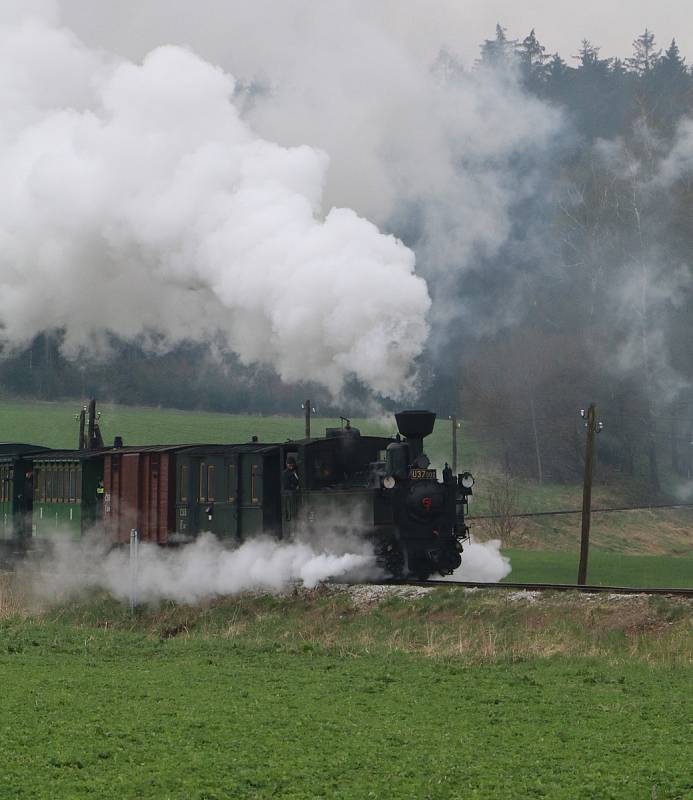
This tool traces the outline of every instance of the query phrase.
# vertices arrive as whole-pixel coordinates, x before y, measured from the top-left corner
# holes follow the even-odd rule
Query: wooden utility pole
[[[311,403],[310,399],[306,399],[304,402],[305,428],[305,438],[311,438]]]
[[[596,412],[596,405],[592,403],[586,413],[581,412],[586,422],[586,442],[584,472],[581,537],[580,558],[577,584],[585,585],[587,577],[587,571],[591,514],[591,496],[593,476],[594,435],[601,429],[601,423],[597,423]]]
[[[543,474],[538,434],[534,404],[531,394],[529,399],[534,440],[537,466],[538,481],[540,485],[543,484]]]
[[[457,438],[459,425],[456,414],[450,417],[452,425],[452,471],[453,475],[457,475],[458,455],[458,451]]]

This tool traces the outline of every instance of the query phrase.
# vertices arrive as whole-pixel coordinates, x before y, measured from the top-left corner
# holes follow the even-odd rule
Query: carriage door
[[[232,454],[226,458],[224,466],[225,478],[224,485],[225,493],[223,506],[224,524],[222,535],[231,539],[240,539],[240,534],[238,522],[240,495],[239,460],[237,454]]]
[[[175,460],[177,461],[176,500],[176,533],[181,538],[186,538],[192,536],[191,519],[191,512],[193,499],[192,474],[190,459],[180,456]]]

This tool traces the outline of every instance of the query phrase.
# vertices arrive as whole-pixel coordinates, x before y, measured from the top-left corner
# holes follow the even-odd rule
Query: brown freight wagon
[[[163,544],[167,541],[170,531],[175,530],[175,454],[182,446],[152,446],[115,449],[105,455],[104,468],[104,496],[103,517],[106,536],[111,542],[124,543],[129,541],[131,529],[138,529],[140,540]]]

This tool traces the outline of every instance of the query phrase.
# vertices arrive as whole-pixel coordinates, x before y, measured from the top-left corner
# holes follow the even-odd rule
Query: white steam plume
[[[202,534],[194,543],[179,549],[166,550],[154,545],[140,544],[136,583],[138,602],[155,603],[165,599],[192,604],[213,597],[230,596],[254,591],[279,592],[296,582],[310,589],[327,580],[376,580],[383,577],[369,543],[355,535],[338,534],[331,530],[285,543],[266,536],[250,539],[232,550],[210,534]],[[132,588],[130,555],[127,549],[104,550],[102,533],[95,530],[83,541],[70,540],[67,534],[52,541],[49,551],[26,567],[34,596],[38,601],[54,603],[91,589],[105,590],[119,600],[128,601]],[[499,581],[510,572],[509,560],[499,553],[500,541],[472,542],[465,547],[462,566],[451,576],[452,580],[490,582]]]
[[[509,558],[501,554],[500,550],[501,544],[500,540],[490,540],[482,542],[477,542],[472,540],[464,546],[461,565],[447,580],[478,582],[499,582],[511,572],[511,567]]]
[[[89,0],[62,0],[63,19],[89,41],[135,60],[163,42],[187,43],[241,80],[244,114],[262,136],[286,145],[310,144],[331,156],[325,187],[326,204],[352,207],[385,229],[402,234],[417,253],[417,272],[428,281],[435,308],[428,317],[440,342],[463,325],[466,334],[488,334],[526,314],[527,308],[527,266],[546,263],[546,239],[539,236],[546,214],[536,209],[542,198],[549,204],[550,187],[546,175],[553,154],[571,138],[560,110],[524,91],[514,76],[472,68],[478,51],[470,51],[452,55],[441,48],[459,46],[469,28],[469,10],[453,0],[436,3],[435,14],[424,0],[409,0],[405,8],[391,0],[335,0],[331,2],[264,0],[198,0],[192,15],[189,0],[122,0],[117,4],[95,4]],[[481,285],[505,288],[502,302],[479,303],[472,290]]]
[[[383,395],[402,395],[428,334],[426,318],[430,302],[425,282],[414,274],[414,253],[347,208],[321,208],[328,158],[322,151],[304,146],[286,148],[257,137],[232,102],[234,79],[182,47],[155,48],[140,64],[105,57],[50,21],[49,4],[13,5],[0,16],[0,169],[4,177],[0,205],[0,340],[11,347],[27,343],[39,330],[63,330],[65,354],[107,346],[106,331],[163,350],[183,340],[221,341],[244,361],[270,363],[286,381],[314,380],[336,393],[351,374]]]
[[[327,547],[308,541],[281,542],[268,537],[252,538],[235,549],[227,549],[212,534],[201,535],[193,544],[180,549],[164,550],[154,545],[140,545],[138,561],[137,590],[138,602],[151,603],[164,599],[193,603],[212,597],[235,595],[251,591],[278,592],[294,582],[310,588],[327,579],[348,577],[355,580],[379,574],[368,544],[351,537],[337,547]],[[79,542],[56,540],[51,556],[40,562],[32,583],[37,599],[55,602],[87,589],[103,589],[124,602],[130,597],[131,581],[129,554],[127,550],[114,550],[106,555],[101,547]]]

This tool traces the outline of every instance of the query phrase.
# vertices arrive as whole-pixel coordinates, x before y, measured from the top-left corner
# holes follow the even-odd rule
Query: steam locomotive
[[[379,565],[388,576],[426,578],[433,574],[447,575],[461,565],[462,542],[469,537],[464,515],[474,481],[469,473],[454,475],[446,463],[440,478],[423,451],[423,439],[432,432],[436,414],[426,411],[404,411],[395,415],[399,432],[396,438],[365,436],[346,419],[340,428],[328,428],[324,436],[280,443],[251,443],[222,445],[176,445],[125,447],[118,437],[111,448],[90,437],[82,449],[58,451],[31,445],[0,445],[0,543],[13,552],[35,547],[58,536],[80,538],[90,533],[114,544],[129,542],[131,531],[138,530],[140,540],[165,545],[180,545],[194,540],[201,532],[210,532],[231,545],[262,534],[284,539],[327,532],[367,539],[373,545]]]

